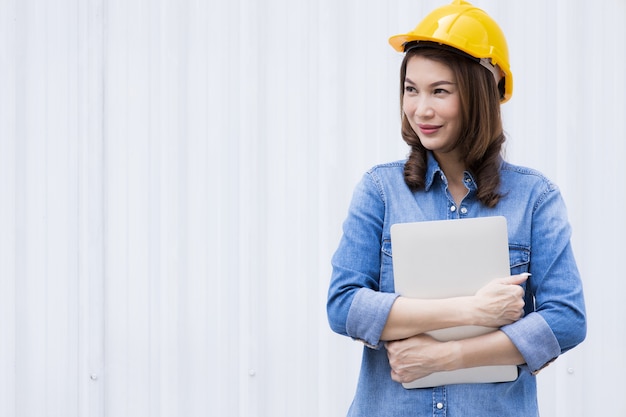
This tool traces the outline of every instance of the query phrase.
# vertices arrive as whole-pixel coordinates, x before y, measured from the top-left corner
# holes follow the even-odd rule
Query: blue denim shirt
[[[571,228],[568,222],[565,204],[557,187],[537,171],[503,162],[501,168],[501,199],[495,208],[486,208],[476,199],[476,185],[471,173],[465,172],[465,182],[468,192],[458,208],[447,189],[447,180],[433,156],[429,153],[426,188],[412,193],[402,178],[405,160],[376,166],[366,173],[355,189],[341,240],[332,260],[333,269],[327,304],[329,323],[334,331],[365,343],[357,390],[348,416],[370,416],[523,417],[538,416],[535,373],[564,352],[579,344],[586,336],[586,321],[582,286],[570,243]],[[519,367],[519,377],[513,382],[489,384],[465,384],[409,390],[391,379],[388,358],[380,337],[391,307],[398,295],[394,291],[390,227],[394,223],[490,216],[503,215],[507,220],[511,275],[529,271],[532,275],[524,286],[527,292],[524,318],[502,328],[524,357],[526,364]]]

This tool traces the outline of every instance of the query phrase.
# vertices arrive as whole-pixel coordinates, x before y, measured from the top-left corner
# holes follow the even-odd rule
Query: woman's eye
[[[411,86],[405,86],[405,92],[408,93],[415,93],[416,91],[415,87]]]
[[[438,88],[434,90],[434,94],[443,94],[448,93],[448,91],[444,89],[440,88]]]

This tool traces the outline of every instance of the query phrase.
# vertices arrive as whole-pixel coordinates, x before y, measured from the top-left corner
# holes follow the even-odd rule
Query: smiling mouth
[[[422,133],[426,134],[426,135],[435,133],[436,132],[441,128],[441,126],[435,125],[425,125],[419,124],[418,127]]]

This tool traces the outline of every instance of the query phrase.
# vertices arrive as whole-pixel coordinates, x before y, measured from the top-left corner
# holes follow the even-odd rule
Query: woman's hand
[[[522,317],[524,313],[524,289],[519,285],[526,281],[530,274],[525,273],[500,279],[496,279],[492,281],[477,292],[474,297],[476,310],[475,325],[498,328],[516,321]]]
[[[391,378],[395,381],[401,383],[407,383],[427,376],[435,372],[452,369],[453,362],[458,356],[453,353],[449,348],[453,348],[453,344],[438,341],[425,333],[402,340],[390,342],[385,344],[389,361],[391,368]]]

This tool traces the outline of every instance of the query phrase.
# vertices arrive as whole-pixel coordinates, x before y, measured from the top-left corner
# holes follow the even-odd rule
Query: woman
[[[332,330],[365,343],[358,386],[348,416],[538,416],[535,374],[562,353],[578,345],[586,336],[586,321],[582,286],[570,243],[571,232],[563,200],[557,187],[539,172],[507,163],[502,157],[504,138],[499,105],[509,99],[513,90],[506,41],[497,24],[481,10],[462,0],[432,11],[411,33],[390,38],[391,45],[405,53],[401,68],[402,137],[412,150],[407,160],[376,166],[365,174],[355,190],[338,249],[334,256],[327,308]],[[505,216],[508,224],[511,276],[493,281],[472,296],[438,300],[409,299],[394,293],[390,226],[395,223],[478,217]],[[490,365],[518,365],[518,377],[514,381],[482,384],[461,384],[406,390],[402,384],[435,372]],[[428,331],[462,325],[482,325],[499,329],[488,334],[454,342],[441,342],[424,334]],[[454,255],[442,250],[442,262],[454,261]]]

